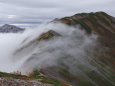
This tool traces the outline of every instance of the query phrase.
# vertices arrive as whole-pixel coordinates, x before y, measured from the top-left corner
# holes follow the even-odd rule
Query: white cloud
[[[8,15],[9,20],[10,19],[15,17],[17,15]]]
[[[61,17],[75,15],[73,14],[84,12],[89,12],[104,11],[108,13],[113,16],[115,16],[115,12],[114,11],[115,7],[114,5],[115,1],[113,0],[86,0],[88,1],[80,0],[0,0],[0,24],[6,24],[4,23],[12,24],[16,23],[21,24],[32,24],[29,26],[31,26],[37,23],[49,21],[53,20],[55,18],[59,18]],[[15,15],[15,17],[13,16],[10,15]]]

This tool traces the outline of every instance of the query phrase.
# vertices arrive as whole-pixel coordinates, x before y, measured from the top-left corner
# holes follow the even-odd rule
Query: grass
[[[7,73],[3,72],[0,72],[0,77],[11,77],[17,79],[29,79],[29,77],[24,75],[16,74]]]
[[[89,33],[93,32],[92,31],[92,30],[84,21],[84,19],[83,19],[76,20],[76,23],[79,23],[81,26],[82,27]]]
[[[39,79],[40,82],[44,83],[53,84],[55,86],[70,86],[70,85],[63,82],[61,82],[57,80],[49,78],[42,76],[41,76],[39,71],[35,69],[33,72],[33,74],[32,72],[29,76],[17,74],[6,73],[4,72],[0,72],[0,77],[4,77],[17,79],[21,79],[25,80],[30,79]]]
[[[108,18],[112,23],[115,23],[115,21],[114,21],[109,17],[111,16],[105,13],[106,12],[101,12],[101,14]]]
[[[63,82],[61,82],[55,79],[47,78],[49,77],[40,76],[40,75],[39,71],[35,69],[32,74],[33,75],[29,75],[32,77],[36,79],[40,79],[40,82],[45,83],[53,84],[55,86],[71,86]]]
[[[40,81],[40,82],[45,83],[53,84],[55,86],[64,86],[61,84],[63,83],[54,79],[47,78],[47,79],[43,77]]]
[[[99,15],[99,13],[95,13],[95,14],[100,20],[101,21],[107,25],[111,25],[110,24],[106,19]]]

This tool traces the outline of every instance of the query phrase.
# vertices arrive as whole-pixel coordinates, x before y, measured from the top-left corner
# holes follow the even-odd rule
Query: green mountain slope
[[[39,53],[37,52],[32,55],[25,63],[26,64],[32,63],[31,62],[39,60],[45,53],[47,53],[51,55],[54,53],[57,53],[56,50],[60,50],[59,56],[58,54],[59,59],[56,59],[56,65],[50,66],[46,65],[44,68],[44,66],[39,69],[39,72],[47,77],[53,78],[60,81],[68,83],[74,86],[115,86],[115,18],[103,12],[97,12],[95,13],[86,13],[76,14],[72,16],[54,20],[53,23],[57,23],[60,22],[65,24],[69,26],[76,27],[76,25],[80,25],[80,29],[83,30],[85,30],[85,33],[86,37],[95,34],[98,36],[96,42],[97,42],[95,46],[92,48],[90,48],[90,46],[84,48],[84,54],[75,54],[75,56],[71,54],[65,50],[62,49],[61,46],[56,47],[56,49],[53,47],[47,48],[49,49],[44,50]],[[47,44],[50,40],[54,40],[53,43],[59,39],[57,37],[63,38],[63,35],[54,31],[49,31],[47,32],[42,34],[25,45],[21,48],[17,50],[17,53],[20,53],[26,51],[30,48],[32,51],[32,48],[38,48],[37,46],[41,43],[43,45],[39,47],[41,47],[45,46],[45,42]],[[71,42],[76,42],[75,46],[73,46],[69,45],[68,50],[71,49],[78,48],[79,51],[81,48],[79,49],[80,44],[83,44],[84,40],[83,42],[82,34],[81,36],[78,32],[76,35],[75,33],[75,37],[69,37],[71,38]],[[80,43],[76,46],[77,43],[80,38]],[[72,51],[76,53],[78,52],[76,51]],[[76,30],[78,29],[77,27]],[[69,29],[68,32],[69,34]]]

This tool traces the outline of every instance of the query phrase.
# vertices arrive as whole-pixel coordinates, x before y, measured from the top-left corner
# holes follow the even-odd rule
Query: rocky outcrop
[[[0,33],[14,33],[23,32],[25,29],[17,27],[17,26],[5,24],[6,25],[1,26],[0,29]]]

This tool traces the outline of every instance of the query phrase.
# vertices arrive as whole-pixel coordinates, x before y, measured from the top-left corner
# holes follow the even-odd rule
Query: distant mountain
[[[4,24],[6,25],[1,26],[0,29],[0,33],[14,33],[23,32],[25,29],[12,25]]]

